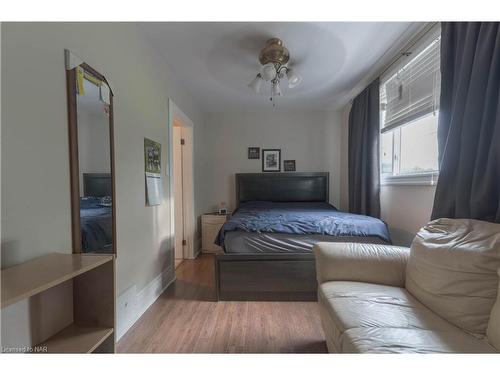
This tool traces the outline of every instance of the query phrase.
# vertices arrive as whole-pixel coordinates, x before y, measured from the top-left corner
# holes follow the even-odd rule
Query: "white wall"
[[[430,221],[434,198],[435,186],[423,185],[415,186],[387,185],[381,187],[381,192],[380,196],[381,204],[381,216],[387,223],[389,227],[392,240],[394,244],[399,245],[409,246],[418,230],[428,222]]]
[[[177,81],[164,61],[141,35],[135,24],[107,23],[47,23],[3,24],[2,29],[2,189],[2,266],[6,267],[51,252],[71,253],[69,162],[64,47],[72,50],[107,77],[114,85],[117,228],[117,284],[118,294],[132,286],[139,291],[168,269],[172,269],[173,248],[171,243],[168,177],[163,182],[165,201],[161,206],[145,207],[143,138],[147,137],[162,143],[162,170],[167,169],[168,116],[167,109],[169,96],[193,121],[196,127],[202,125],[202,115],[196,104]]]
[[[247,155],[247,147],[274,148],[281,149],[282,163],[281,167],[283,171],[283,160],[296,160],[297,171],[330,171],[330,202],[338,205],[340,185],[339,177],[340,169],[340,113],[315,111],[305,112],[281,112],[277,110],[272,112],[224,113],[212,113],[206,115],[204,133],[202,170],[204,174],[204,184],[198,187],[197,193],[203,196],[203,206],[206,211],[214,210],[220,201],[225,201],[232,209],[235,204],[234,174],[241,172],[262,172],[262,160],[248,160]]]
[[[409,246],[418,230],[429,221],[434,201],[435,186],[425,185],[382,185],[380,197],[381,205],[381,217],[388,225],[393,243],[397,245]],[[348,212],[348,199],[349,195],[348,182],[348,121],[350,105],[346,105],[341,112],[341,143],[342,147],[341,156],[341,178],[342,184],[340,188],[341,194],[341,201],[340,208]]]

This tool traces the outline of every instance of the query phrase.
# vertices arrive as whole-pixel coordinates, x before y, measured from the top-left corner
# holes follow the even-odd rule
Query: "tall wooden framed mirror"
[[[113,93],[107,80],[103,75],[84,62],[68,66],[68,51],[66,68],[69,138],[69,148],[72,224],[72,244],[74,253],[116,254],[116,216],[114,151],[113,110]]]

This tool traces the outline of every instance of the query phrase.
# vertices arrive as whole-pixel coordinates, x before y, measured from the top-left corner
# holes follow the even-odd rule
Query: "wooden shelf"
[[[113,328],[91,327],[80,327],[74,324],[72,324],[53,336],[44,343],[37,345],[38,348],[46,346],[48,353],[91,353],[113,333]]]
[[[1,309],[23,299],[28,298],[73,278],[81,274],[106,263],[113,260],[114,255],[90,255],[72,254],[52,253],[1,271]]]

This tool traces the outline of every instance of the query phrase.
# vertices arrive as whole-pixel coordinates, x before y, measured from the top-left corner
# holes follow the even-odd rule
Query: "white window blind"
[[[381,133],[386,132],[430,113],[436,112],[439,108],[440,86],[440,29],[437,25],[395,63],[381,78],[380,96],[381,108]]]

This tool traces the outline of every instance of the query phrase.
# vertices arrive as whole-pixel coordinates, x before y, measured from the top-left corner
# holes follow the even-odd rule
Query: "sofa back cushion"
[[[436,313],[453,324],[472,334],[483,337],[486,333],[491,311],[496,299],[499,281],[497,272],[500,267],[500,224],[468,219],[439,219],[429,223],[420,230],[412,243],[406,275],[406,289],[421,302]]]
[[[490,315],[490,320],[488,325],[487,332],[488,341],[500,352],[500,285],[499,283],[497,299],[494,305]],[[500,277],[500,269],[498,272],[499,279]]]

